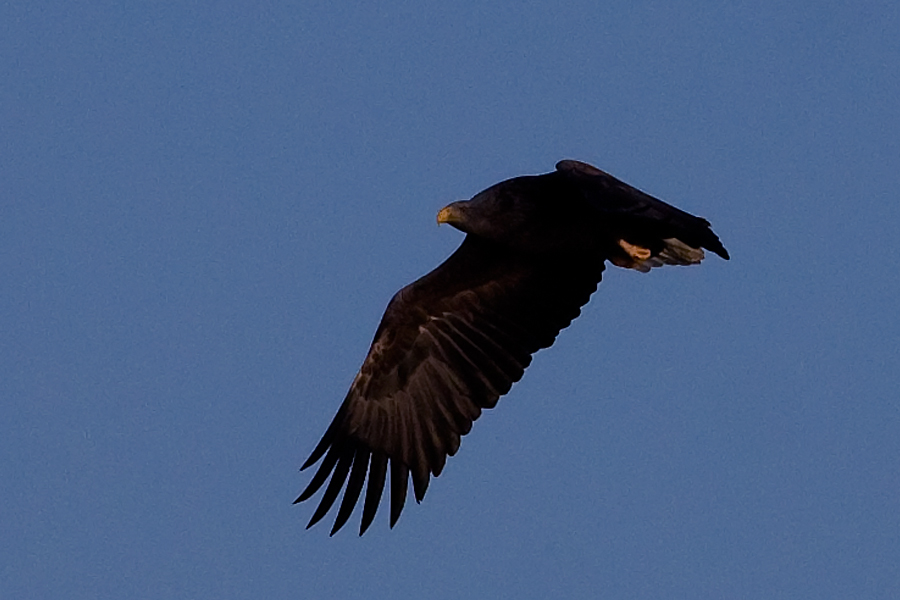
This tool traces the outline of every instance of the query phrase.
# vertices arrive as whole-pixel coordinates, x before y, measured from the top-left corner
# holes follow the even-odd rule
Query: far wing
[[[563,160],[556,165],[557,170],[575,182],[585,200],[597,210],[616,220],[630,243],[652,247],[655,252],[663,251],[664,246],[659,245],[659,241],[673,238],[693,249],[705,248],[728,260],[728,253],[705,219],[690,214],[653,197],[588,164],[572,160]]]
[[[346,523],[368,479],[360,530],[361,536],[375,517],[390,466],[391,526],[397,521],[404,504],[410,475],[418,502],[424,497],[431,475],[440,475],[447,457],[456,454],[460,441],[485,408],[491,408],[522,376],[535,351],[551,346],[560,330],[569,325],[597,287],[603,268],[602,260],[567,257],[539,260],[515,255],[469,235],[455,253],[432,272],[398,292],[388,305],[368,355],[333,421],[302,469],[322,461],[314,477],[296,502],[307,500],[331,477],[308,528],[326,515],[347,483],[331,534]]]

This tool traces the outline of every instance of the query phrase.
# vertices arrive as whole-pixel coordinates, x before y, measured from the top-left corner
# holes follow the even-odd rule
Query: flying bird
[[[437,220],[467,233],[460,247],[436,269],[399,291],[389,302],[368,353],[333,421],[301,469],[322,463],[295,503],[307,500],[329,481],[307,528],[322,520],[345,489],[331,533],[336,533],[349,518],[367,481],[359,534],[363,534],[373,521],[386,483],[390,480],[390,527],[394,526],[403,509],[410,478],[417,503],[424,498],[432,474],[437,477],[483,410],[492,407],[522,377],[535,351],[551,346],[559,332],[574,320],[599,284],[606,263],[645,272],[662,265],[697,265],[704,257],[704,248],[728,260],[728,253],[706,221],[660,201],[585,163],[564,159],[548,174],[512,178],[488,188],[469,200],[454,202],[438,211]]]

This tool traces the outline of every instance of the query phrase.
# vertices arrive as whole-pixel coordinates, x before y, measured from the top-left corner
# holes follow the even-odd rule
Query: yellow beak
[[[451,224],[455,222],[461,222],[462,216],[458,207],[451,204],[441,209],[437,215],[437,221],[438,225],[446,223]]]

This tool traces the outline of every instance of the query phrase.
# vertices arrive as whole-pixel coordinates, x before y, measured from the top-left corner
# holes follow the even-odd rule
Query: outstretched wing
[[[295,503],[308,499],[331,477],[308,528],[325,516],[347,483],[331,535],[341,528],[349,517],[368,478],[360,530],[361,536],[371,524],[381,499],[390,465],[391,527],[402,511],[411,475],[417,502],[424,497],[431,475],[440,475],[447,457],[456,454],[460,441],[485,408],[491,408],[522,376],[535,351],[551,346],[560,330],[569,325],[597,287],[603,268],[603,259],[566,256],[539,259],[516,255],[470,234],[454,254],[432,272],[398,292],[388,305],[368,354],[334,420],[302,469],[322,461],[315,475]]]
[[[655,257],[662,255],[659,262],[648,261],[648,267],[663,264],[693,264],[703,257],[702,251],[692,255],[690,249],[706,248],[725,259],[729,258],[728,253],[705,219],[690,214],[653,197],[588,164],[572,160],[563,160],[556,165],[556,170],[575,183],[582,196],[596,211],[604,216],[603,221],[614,223],[618,231],[612,233],[620,234],[627,242],[650,249]],[[672,244],[669,240],[676,240],[681,243]]]

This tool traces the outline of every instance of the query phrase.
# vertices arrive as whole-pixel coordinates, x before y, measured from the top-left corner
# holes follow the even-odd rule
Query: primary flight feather
[[[321,461],[317,471],[295,503],[309,499],[328,481],[325,491],[307,527],[321,521],[344,490],[331,535],[345,524],[365,488],[360,536],[366,531],[375,516],[386,482],[390,481],[390,524],[393,528],[404,506],[410,478],[417,502],[424,497],[431,475],[440,475],[448,456],[453,456],[483,409],[492,407],[522,376],[536,350],[551,346],[559,332],[576,318],[597,287],[607,260],[617,266],[645,271],[664,264],[687,265],[701,262],[704,248],[728,260],[729,256],[707,221],[666,204],[585,163],[565,159],[549,174],[513,178],[492,186],[467,201],[453,202],[438,213],[438,223],[449,223],[467,234],[459,248],[435,270],[399,291],[389,303],[366,358],[335,417],[302,469]]]

